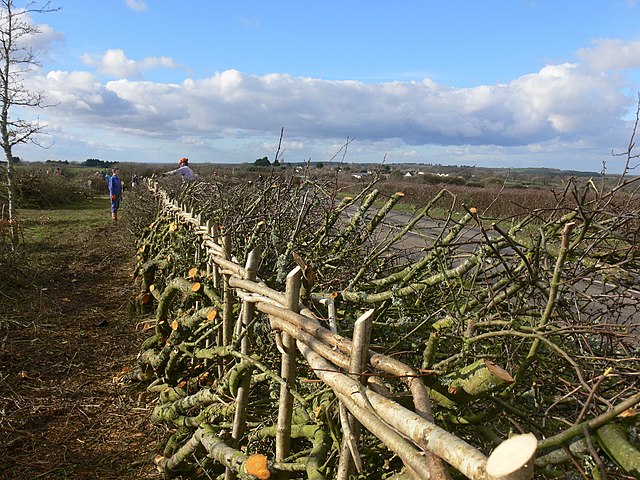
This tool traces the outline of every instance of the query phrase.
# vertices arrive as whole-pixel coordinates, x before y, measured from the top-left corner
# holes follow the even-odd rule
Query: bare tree
[[[13,246],[17,245],[17,238],[14,175],[13,147],[21,143],[35,142],[35,135],[43,130],[41,124],[12,115],[15,108],[35,107],[40,108],[44,106],[44,92],[27,89],[24,83],[24,75],[39,65],[36,54],[28,44],[27,39],[40,33],[39,29],[30,22],[31,15],[35,13],[48,13],[58,10],[51,7],[50,2],[39,2],[31,1],[20,7],[12,0],[0,0],[0,98],[1,102],[0,121],[0,142],[6,158],[7,197],[8,215]]]

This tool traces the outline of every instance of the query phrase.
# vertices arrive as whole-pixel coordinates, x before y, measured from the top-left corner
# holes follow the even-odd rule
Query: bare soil
[[[128,373],[135,364],[139,348],[146,335],[140,327],[140,320],[129,313],[128,305],[131,295],[134,241],[127,232],[126,220],[114,225],[110,220],[107,200],[98,199],[69,211],[33,211],[24,213],[24,251],[20,265],[21,275],[5,283],[0,293],[0,479],[147,479],[161,477],[150,462],[164,432],[150,424],[152,406],[147,404],[145,386],[129,380]]]

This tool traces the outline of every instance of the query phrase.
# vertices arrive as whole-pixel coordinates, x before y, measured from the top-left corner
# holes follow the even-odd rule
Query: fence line
[[[215,346],[208,338],[205,347],[197,352],[198,358],[205,358],[220,376],[230,368],[229,355],[251,364],[252,329],[258,313],[267,315],[281,358],[280,383],[275,458],[269,459],[261,455],[248,455],[238,448],[247,428],[246,411],[251,392],[250,375],[241,375],[236,389],[231,441],[226,445],[208,425],[200,426],[188,441],[169,458],[160,458],[157,462],[167,477],[173,476],[197,449],[204,447],[209,457],[227,467],[225,478],[268,478],[274,472],[278,478],[288,478],[297,467],[284,461],[289,456],[291,437],[301,434],[292,425],[296,357],[301,355],[321,381],[330,387],[341,403],[343,442],[337,478],[347,479],[354,468],[360,471],[363,467],[357,451],[357,430],[361,426],[373,434],[403,461],[407,474],[405,478],[449,478],[441,459],[471,480],[498,479],[512,480],[531,478],[537,440],[530,434],[517,436],[503,442],[489,457],[465,441],[436,425],[433,421],[428,391],[416,371],[397,360],[368,349],[373,309],[364,313],[357,321],[353,339],[344,338],[332,328],[323,327],[312,311],[300,302],[301,268],[297,267],[287,275],[285,292],[278,292],[261,283],[256,275],[261,253],[257,248],[250,253],[244,267],[231,260],[230,238],[219,234],[210,222],[173,200],[156,183],[148,182],[147,186],[159,200],[161,208],[190,230],[197,244],[196,255],[207,260],[207,277],[214,287],[206,295],[216,298],[223,307]],[[167,313],[178,292],[200,292],[205,286],[187,279],[174,279],[162,292],[152,291],[158,305],[156,339],[166,341],[157,357],[147,358],[158,372],[171,360],[171,342],[166,335],[180,339],[177,326],[169,326]],[[411,394],[415,411],[404,407],[362,380],[366,368],[402,379]],[[211,308],[201,308],[194,317],[210,316]],[[240,302],[238,319],[233,317],[233,302]],[[207,390],[203,390],[196,395],[214,395]],[[235,340],[241,349],[233,353]],[[331,306],[332,297],[321,301]]]

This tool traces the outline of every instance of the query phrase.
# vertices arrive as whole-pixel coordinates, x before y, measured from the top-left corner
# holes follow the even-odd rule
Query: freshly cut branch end
[[[533,478],[533,473],[534,459],[538,443],[536,437],[532,434],[523,434],[514,436],[501,443],[493,452],[488,459],[486,466],[487,480],[528,480]]]
[[[490,372],[501,380],[508,384],[513,383],[514,379],[509,372],[508,372],[494,363],[484,358],[485,365]]]
[[[268,468],[268,460],[266,456],[259,454],[252,454],[244,463],[244,469],[247,474],[261,480],[266,480],[270,478],[270,472]]]

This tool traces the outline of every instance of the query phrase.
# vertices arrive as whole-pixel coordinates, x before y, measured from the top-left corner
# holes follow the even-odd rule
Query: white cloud
[[[129,78],[136,79],[142,77],[142,71],[160,68],[167,68],[172,69],[181,68],[169,57],[164,56],[158,57],[147,57],[139,61],[132,60],[126,57],[125,52],[121,49],[109,49],[100,58],[87,54],[83,55],[81,59],[86,65],[96,68],[97,71],[102,74],[119,78]]]
[[[36,26],[38,33],[28,39],[28,46],[39,52],[49,52],[53,43],[61,41],[65,38],[62,33],[55,30],[50,26],[46,24],[40,24]]]
[[[235,70],[227,70],[201,80],[187,80],[180,84],[165,84],[141,81],[119,80],[102,85],[90,74],[53,72],[47,77],[45,90],[51,92],[52,101],[60,102],[60,108],[70,114],[89,115],[96,121],[115,129],[122,128],[144,135],[162,135],[168,138],[195,134],[211,138],[248,135],[276,132],[283,126],[291,140],[356,138],[373,142],[389,139],[400,139],[405,145],[527,145],[559,139],[570,141],[580,138],[600,137],[622,127],[622,118],[630,100],[620,93],[622,85],[618,77],[595,75],[576,64],[548,65],[536,73],[520,77],[506,84],[459,89],[437,85],[433,81],[368,84],[352,81],[332,81],[278,74],[260,76],[248,75]],[[99,70],[126,77],[138,73],[144,62],[128,61],[121,51],[114,50],[100,60]],[[148,60],[150,65],[163,64],[161,59]]]
[[[132,10],[137,11],[144,11],[148,9],[148,7],[147,3],[143,0],[125,0],[126,5]]]
[[[14,24],[17,22],[22,25],[32,29],[32,33],[22,35],[14,39],[16,45],[20,48],[32,49],[37,54],[44,52],[49,52],[55,42],[63,41],[64,37],[62,33],[57,31],[47,24],[37,24],[29,13],[23,9],[18,9],[14,11]],[[5,22],[6,16],[4,10],[0,12],[0,21]],[[51,12],[51,15],[55,15],[55,12]]]
[[[391,152],[400,159],[407,160],[414,160],[419,157],[419,156],[418,152],[414,149],[409,149],[411,150],[401,150],[397,152]]]
[[[140,73],[139,67],[135,61],[126,58],[123,50],[119,49],[109,49],[100,59],[87,54],[83,55],[81,59],[86,65],[96,68],[99,73],[120,77],[138,77]]]
[[[173,69],[180,68],[170,57],[164,56],[159,57],[147,57],[141,60],[139,64],[141,70],[147,70],[161,68]]]
[[[552,167],[561,161],[581,163],[588,154],[597,166],[603,159],[594,160],[594,155],[606,156],[623,146],[630,128],[624,121],[636,99],[624,94],[627,86],[623,76],[594,69],[592,64],[569,63],[544,66],[538,71],[501,84],[456,89],[426,78],[421,81],[374,83],[327,80],[276,73],[259,76],[232,70],[218,72],[208,78],[192,79],[172,84],[139,80],[147,69],[178,67],[170,57],[149,57],[137,61],[127,58],[122,50],[112,49],[97,57],[84,56],[84,62],[96,68],[97,73],[55,71],[30,81],[40,81],[32,87],[47,92],[47,102],[58,105],[44,112],[52,125],[68,123],[116,135],[127,135],[135,143],[159,150],[173,142],[206,152],[234,150],[236,157],[224,161],[250,161],[275,151],[281,126],[285,128],[285,155],[288,161],[327,160],[344,144],[346,137],[357,141],[349,146],[350,161],[377,161],[388,152],[390,161],[440,162],[442,157],[451,158],[453,162],[486,165],[512,154],[514,162],[534,161],[539,165],[553,157]],[[104,83],[98,74],[105,74],[118,79]],[[581,169],[600,169],[584,165]],[[94,140],[102,141],[99,133]]]
[[[124,101],[101,85],[94,76],[86,72],[75,72],[54,71],[47,73],[46,78],[42,79],[46,83],[47,101],[56,102],[54,113],[83,117],[92,117],[109,118],[126,114],[136,113],[130,104]]]
[[[599,71],[627,69],[640,68],[640,41],[626,41],[618,39],[599,39],[593,42],[593,47],[580,49],[575,53],[580,59]]]

